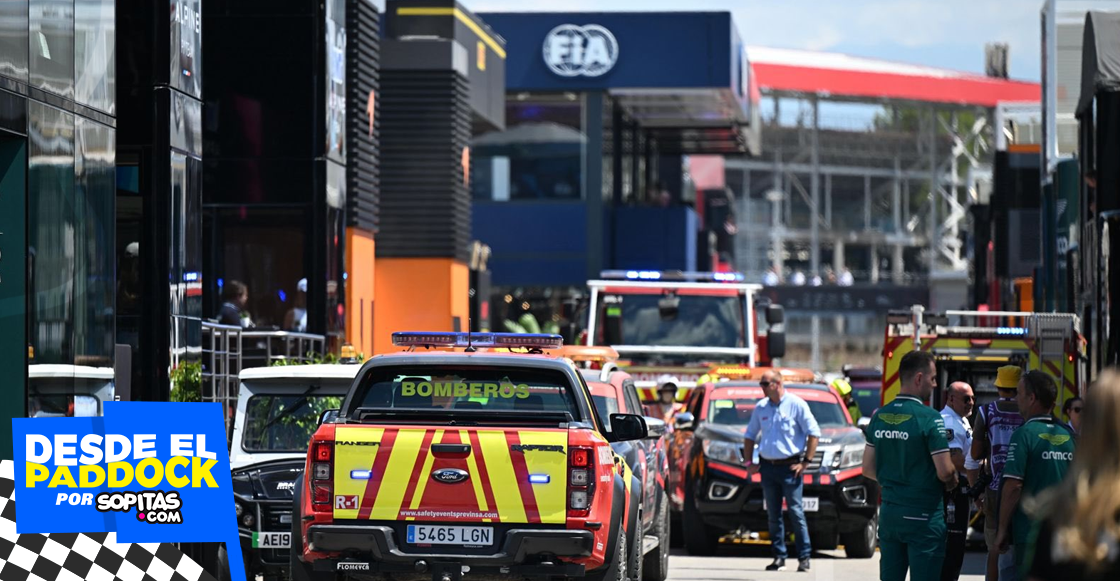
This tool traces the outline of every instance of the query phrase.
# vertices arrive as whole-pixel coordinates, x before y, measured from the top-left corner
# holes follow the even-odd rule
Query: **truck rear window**
[[[425,366],[412,367],[393,366],[372,369],[361,385],[349,412],[359,408],[378,409],[427,410],[481,410],[502,413],[535,412],[567,412],[574,418],[580,417],[568,376],[560,371],[519,367],[447,366]]]

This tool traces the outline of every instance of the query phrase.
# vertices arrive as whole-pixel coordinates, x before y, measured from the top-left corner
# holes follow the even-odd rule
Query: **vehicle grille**
[[[262,502],[258,504],[260,512],[260,523],[259,530],[263,532],[286,532],[292,529],[291,519],[292,515],[292,506],[290,502]],[[261,560],[268,563],[287,563],[289,559],[290,549],[262,549],[260,552]]]
[[[809,465],[806,470],[807,473],[819,473],[823,460],[824,452],[821,450],[817,450],[814,455]]]

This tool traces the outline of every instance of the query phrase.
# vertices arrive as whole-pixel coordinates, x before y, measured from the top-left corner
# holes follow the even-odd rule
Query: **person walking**
[[[968,418],[972,412],[975,399],[972,387],[967,382],[959,381],[950,384],[946,390],[945,405],[941,412],[941,416],[944,423],[950,453],[950,457],[957,474],[958,486],[953,490],[945,495],[945,514],[947,533],[947,543],[941,577],[942,581],[958,581],[964,557],[970,509],[970,502],[967,492],[968,478],[966,473],[971,455],[972,430]]]
[[[1120,490],[1117,484],[1120,480],[1120,423],[1115,420],[1120,417],[1120,371],[1114,368],[1104,371],[1088,392],[1082,435],[1077,441],[1076,455],[1062,483],[1040,495],[1035,505],[1039,519],[1037,537],[1027,557],[1030,561],[1028,578],[1034,581],[1114,581],[1120,578]]]
[[[999,525],[996,544],[1002,554],[1013,548],[1015,575],[1009,580],[1001,569],[1000,581],[1008,581],[1024,578],[1028,540],[1035,524],[1022,508],[1022,497],[1033,498],[1059,484],[1065,476],[1073,459],[1075,444],[1072,432],[1050,414],[1058,395],[1054,379],[1042,371],[1032,370],[1022,377],[1017,392],[1017,401],[1021,414],[1027,421],[1012,434],[1003,474],[1004,481],[999,508]]]
[[[1017,389],[1023,371],[1017,366],[1009,365],[998,368],[995,384],[999,396],[997,400],[979,408],[974,424],[972,455],[974,459],[986,459],[991,478],[982,502],[985,517],[984,536],[988,552],[986,572],[986,581],[998,581],[1001,569],[1010,569],[1013,564],[1008,557],[1001,557],[996,544],[998,517],[999,494],[1007,452],[1011,437],[1015,430],[1024,423],[1016,401]]]
[[[780,373],[767,370],[759,382],[766,395],[755,407],[745,433],[744,452],[749,476],[760,472],[774,558],[767,571],[784,571],[787,553],[783,511],[783,499],[792,518],[800,572],[810,571],[811,545],[807,523],[802,504],[803,482],[802,475],[814,457],[821,433],[819,426],[808,405],[803,399],[785,390]],[[752,462],[756,442],[759,448],[759,465]]]
[[[913,351],[903,356],[898,367],[902,393],[875,412],[867,429],[868,439],[864,453],[862,471],[865,477],[879,482],[881,490],[879,533],[881,581],[904,581],[909,570],[911,581],[935,581],[940,580],[946,547],[946,525],[943,507],[943,493],[957,486],[957,475],[950,456],[945,426],[940,414],[923,403],[936,387],[936,370],[933,355],[925,351]]]

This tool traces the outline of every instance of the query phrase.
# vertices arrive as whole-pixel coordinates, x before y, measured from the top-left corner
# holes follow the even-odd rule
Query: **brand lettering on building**
[[[552,72],[562,77],[596,77],[604,75],[612,69],[616,63],[619,55],[619,45],[612,33],[604,27],[597,25],[580,26],[571,24],[556,26],[545,38],[543,48],[544,61]]]

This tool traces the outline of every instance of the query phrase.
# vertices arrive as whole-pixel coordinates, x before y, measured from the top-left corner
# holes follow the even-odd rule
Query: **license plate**
[[[254,532],[252,535],[252,547],[264,549],[277,549],[290,548],[291,540],[291,532]]]
[[[804,512],[819,512],[819,498],[815,497],[804,497],[802,500],[802,505]],[[788,510],[788,504],[784,498],[782,504],[782,510],[784,511]],[[767,505],[765,499],[763,501],[763,509],[767,511]]]
[[[493,544],[493,527],[445,526],[421,525],[408,525],[407,530],[407,542],[411,544],[450,545],[464,545],[485,546]]]

